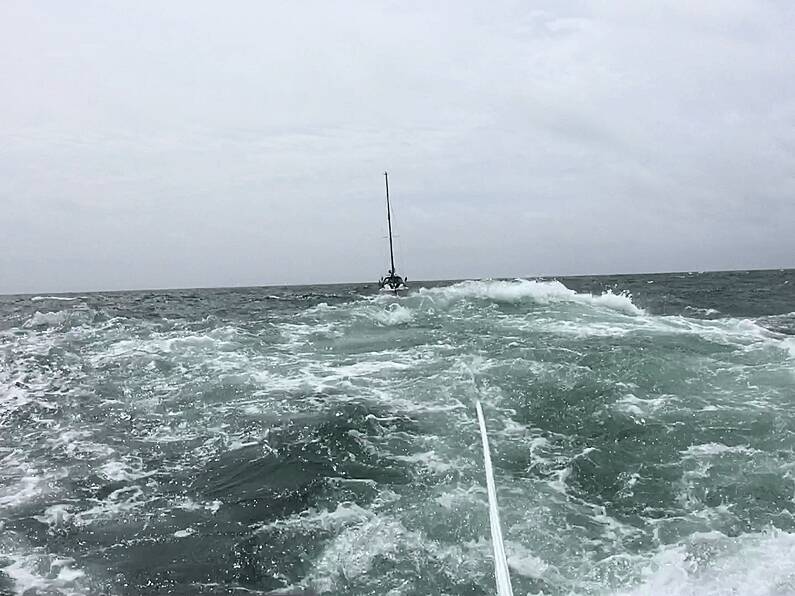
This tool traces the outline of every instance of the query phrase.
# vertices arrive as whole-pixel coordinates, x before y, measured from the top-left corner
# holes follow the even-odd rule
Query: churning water
[[[515,594],[766,594],[795,594],[795,271],[613,277],[419,284],[405,297],[381,296],[362,285],[0,297],[0,594],[494,594],[495,588],[483,463],[474,401],[480,399],[487,419],[506,549]]]

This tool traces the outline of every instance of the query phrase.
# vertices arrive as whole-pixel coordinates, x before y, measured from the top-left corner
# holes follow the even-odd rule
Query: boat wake
[[[32,301],[27,297],[4,297],[0,349],[0,593],[70,595],[162,593],[494,594],[496,527],[502,535],[501,567],[516,593],[553,595],[714,594],[795,594],[794,414],[792,306],[788,296],[769,297],[764,310],[720,276],[714,286],[732,288],[733,296],[705,304],[687,276],[636,280],[631,296],[614,283],[484,280],[419,288],[399,297],[363,292],[361,286],[89,294],[76,301]],[[477,400],[488,415],[488,435],[478,436]]]

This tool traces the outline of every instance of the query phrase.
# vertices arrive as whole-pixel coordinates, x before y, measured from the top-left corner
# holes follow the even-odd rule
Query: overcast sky
[[[795,2],[787,0],[658,1],[372,2],[0,1],[0,293],[138,288],[248,285],[377,280],[388,268],[382,171],[388,168],[394,204],[398,271],[413,279],[795,267]]]

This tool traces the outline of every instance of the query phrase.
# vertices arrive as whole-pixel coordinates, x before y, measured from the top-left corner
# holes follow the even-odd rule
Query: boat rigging
[[[389,238],[390,260],[390,268],[387,275],[379,280],[379,288],[383,291],[391,291],[395,293],[399,291],[408,289],[406,283],[406,279],[397,274],[395,264],[392,233],[391,214],[388,179],[388,172],[384,172],[386,193],[387,217]]]

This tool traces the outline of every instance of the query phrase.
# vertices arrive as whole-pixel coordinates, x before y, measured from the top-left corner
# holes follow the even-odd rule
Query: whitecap
[[[720,443],[712,442],[695,445],[691,445],[681,453],[686,457],[713,456],[723,455],[729,453],[749,455],[758,451],[745,445],[730,446]]]
[[[83,570],[76,566],[74,558],[68,557],[61,557],[48,553],[41,548],[35,548],[29,545],[21,545],[17,539],[17,544],[0,543],[0,550],[3,554],[3,560],[2,574],[9,578],[14,583],[14,592],[18,594],[54,594],[66,596],[81,596],[88,593],[88,588],[83,579],[87,577]]]
[[[47,301],[73,301],[79,299],[80,297],[55,296],[35,296],[30,299],[32,302]]]
[[[746,534],[731,539],[719,532],[695,533],[685,543],[664,547],[652,556],[640,570],[641,580],[637,586],[616,594],[622,596],[644,596],[650,594],[664,594],[672,596],[722,596],[728,594],[741,594],[745,596],[769,596],[795,593],[795,534],[776,531]]]
[[[75,515],[70,510],[69,504],[55,504],[47,507],[42,514],[34,516],[37,521],[48,526],[51,532],[55,529],[68,525]]]
[[[393,304],[388,308],[371,311],[367,311],[367,316],[377,323],[384,326],[393,326],[405,324],[412,322],[414,315],[412,310],[399,304]]]
[[[443,474],[449,471],[454,467],[450,462],[443,459],[433,450],[404,456],[393,456],[394,459],[420,465],[431,474]]]
[[[539,304],[546,304],[562,302],[577,303],[598,307],[602,307],[630,315],[643,315],[644,311],[635,305],[628,294],[614,294],[611,289],[600,295],[579,293],[567,287],[559,281],[544,281],[518,279],[511,281],[498,280],[468,281],[460,282],[450,286],[430,288],[421,288],[418,292],[419,296],[446,302],[470,298],[485,299],[500,303],[516,303],[526,300],[531,300]]]
[[[0,509],[7,508],[14,508],[31,501],[47,492],[50,478],[33,474],[30,474],[18,479],[15,483],[0,487]]]
[[[549,565],[542,559],[534,554],[523,544],[513,541],[506,541],[505,544],[508,555],[507,560],[510,569],[517,574],[523,576],[537,578],[542,577],[549,568]]]
[[[373,516],[364,523],[351,526],[339,533],[324,550],[320,557],[314,562],[310,578],[311,585],[319,587],[320,591],[334,591],[338,578],[342,577],[347,581],[363,576],[369,571],[374,560],[394,552],[407,540],[414,543],[421,542],[415,534],[408,531],[400,521],[387,517]]]
[[[374,516],[372,512],[363,508],[354,502],[344,502],[337,505],[336,509],[332,511],[325,509],[318,510],[310,509],[281,519],[256,526],[255,529],[260,532],[264,532],[286,528],[299,528],[315,530],[319,529],[326,530],[339,530],[351,524],[362,522]]]
[[[100,475],[106,479],[112,481],[130,481],[152,476],[157,472],[143,472],[141,462],[128,462],[115,460],[105,463],[99,470]]]
[[[68,319],[68,313],[63,311],[48,312],[44,313],[36,311],[33,316],[28,319],[22,326],[26,328],[41,327],[53,327],[61,325]]]

